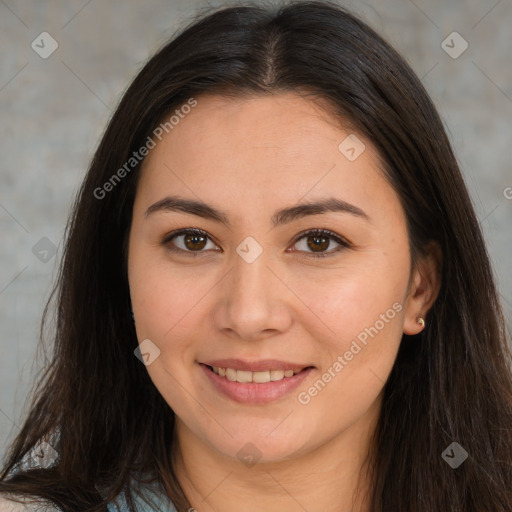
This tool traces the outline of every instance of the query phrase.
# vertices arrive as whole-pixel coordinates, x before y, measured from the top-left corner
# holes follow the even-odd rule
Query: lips
[[[285,370],[271,370],[255,372],[231,369],[238,378],[238,373],[256,375],[261,374],[254,382],[242,379],[242,383],[238,379],[232,380],[214,371],[214,367],[206,364],[200,363],[199,366],[207,379],[216,391],[233,401],[246,404],[264,404],[284,397],[297,388],[316,369],[312,366],[297,365],[304,368],[294,374],[293,370],[286,370],[292,376],[284,377]],[[280,365],[288,368],[291,363],[266,360],[255,363],[245,363],[244,367],[274,368]],[[281,372],[275,377],[284,376],[278,380],[266,380],[262,374],[270,375],[272,372]],[[211,363],[233,364],[233,360],[218,360]],[[218,369],[222,367],[214,366]]]

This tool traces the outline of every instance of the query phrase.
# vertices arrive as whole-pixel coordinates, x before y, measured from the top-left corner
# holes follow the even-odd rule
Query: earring
[[[416,320],[419,325],[421,325],[421,327],[425,327],[425,321],[422,317],[418,317],[417,320]]]

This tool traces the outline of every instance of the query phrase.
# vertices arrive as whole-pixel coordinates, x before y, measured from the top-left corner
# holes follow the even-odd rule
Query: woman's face
[[[129,283],[138,339],[151,380],[176,414],[178,427],[213,452],[232,458],[252,457],[263,462],[290,459],[323,446],[352,429],[363,433],[377,416],[383,387],[393,365],[403,332],[414,334],[422,330],[415,318],[426,313],[428,290],[419,272],[411,271],[406,222],[397,194],[383,177],[376,151],[367,139],[350,131],[310,100],[290,93],[237,99],[214,96],[197,97],[197,105],[157,142],[145,160],[135,200],[129,245]],[[217,375],[205,365],[221,367]],[[313,233],[322,229],[333,235]]]

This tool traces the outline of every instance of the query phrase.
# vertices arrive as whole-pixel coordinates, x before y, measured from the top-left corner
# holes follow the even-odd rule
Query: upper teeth
[[[290,370],[275,370],[255,372],[231,369],[233,368],[224,368],[212,366],[214,372],[219,375],[226,378],[231,381],[236,381],[242,383],[266,383],[272,381],[279,381],[286,377],[291,377],[295,374],[299,373],[302,369]]]

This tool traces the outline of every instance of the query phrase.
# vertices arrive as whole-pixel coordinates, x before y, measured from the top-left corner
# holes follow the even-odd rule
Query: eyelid
[[[298,253],[305,257],[329,257],[339,252],[343,249],[351,248],[353,244],[344,237],[334,232],[324,228],[312,228],[300,232],[293,238],[292,246],[302,239],[308,236],[320,236],[324,235],[339,244],[339,247],[323,252],[317,253],[298,250],[290,251]],[[188,234],[194,234],[202,236],[206,238],[217,245],[212,236],[205,231],[197,228],[181,228],[165,235],[162,241],[162,245],[167,246],[171,246],[171,240],[180,236]],[[186,251],[177,247],[170,247],[172,251],[194,257],[207,252],[203,250],[199,251]]]

